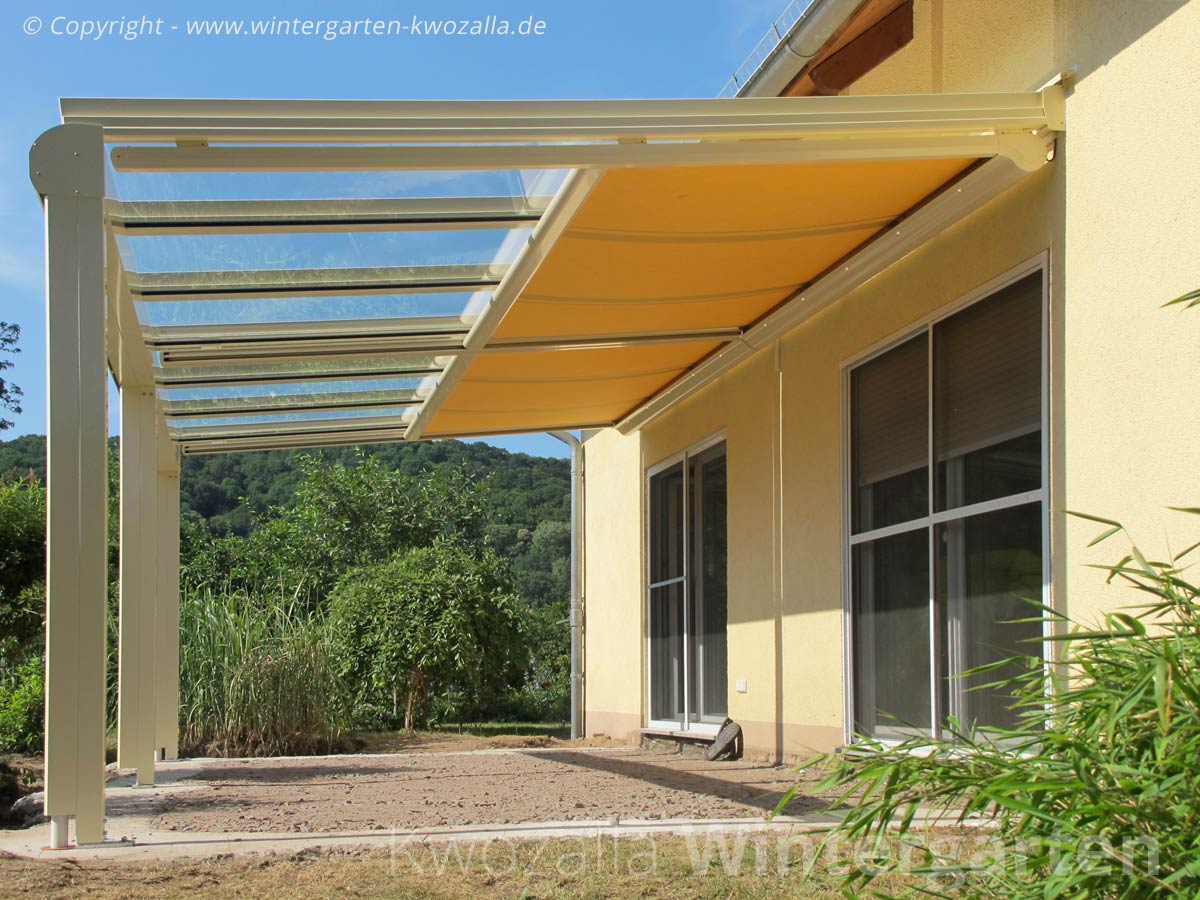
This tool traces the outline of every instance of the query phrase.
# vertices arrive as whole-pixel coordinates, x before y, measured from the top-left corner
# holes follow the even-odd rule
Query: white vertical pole
[[[51,817],[51,842],[56,847],[67,846],[66,817],[74,816],[77,843],[98,843],[104,839],[105,756],[107,438],[103,219],[104,170],[102,128],[93,125],[73,124],[55,127],[39,137],[30,150],[30,177],[45,206],[48,391],[47,473],[48,477],[45,781],[45,813]]]
[[[154,685],[155,665],[156,560],[157,542],[157,498],[156,407],[153,387],[124,384],[121,389],[120,495],[120,620],[118,674],[118,767],[136,769],[138,785],[154,783],[154,764],[156,705]]]
[[[158,433],[157,508],[155,622],[155,656],[154,687],[155,703],[154,746],[164,760],[178,757],[179,689],[179,556],[180,470],[178,449],[160,426]]]

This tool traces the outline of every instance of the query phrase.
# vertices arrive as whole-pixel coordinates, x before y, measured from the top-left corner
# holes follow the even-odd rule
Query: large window
[[[850,562],[854,730],[877,738],[932,731],[952,716],[962,724],[1001,727],[1014,723],[1010,695],[987,685],[1005,676],[1003,669],[964,678],[963,673],[1018,653],[1037,653],[1042,632],[1034,610],[1026,600],[1042,601],[1044,580],[1043,367],[1042,341],[1043,275],[1039,272],[1026,276],[967,308],[934,322],[900,344],[850,370]]]
[[[726,578],[727,526],[725,444],[721,442],[655,468],[649,478],[649,558],[650,724],[680,730],[708,730],[722,723],[727,713],[727,582]]]

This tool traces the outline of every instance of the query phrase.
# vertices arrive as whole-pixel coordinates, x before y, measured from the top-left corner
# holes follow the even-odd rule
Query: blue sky
[[[39,133],[56,124],[59,96],[448,99],[713,97],[785,5],[785,0],[715,0],[583,3],[524,0],[495,0],[489,3],[437,0],[323,3],[141,3],[50,3],[15,0],[0,15],[0,81],[6,88],[0,110],[0,319],[21,325],[22,350],[8,375],[25,390],[24,412],[4,437],[45,430],[45,419],[41,212],[27,176],[27,150]],[[530,17],[547,23],[541,36],[351,36],[330,40],[317,36],[188,36],[188,19],[398,19],[481,18],[490,15],[520,21]],[[127,40],[112,34],[97,39],[50,33],[69,30],[67,23],[142,17],[163,18],[162,34]],[[529,453],[564,456],[566,447],[547,435],[495,438],[488,442]]]

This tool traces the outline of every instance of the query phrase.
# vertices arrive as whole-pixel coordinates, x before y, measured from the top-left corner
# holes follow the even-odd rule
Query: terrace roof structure
[[[80,841],[103,836],[104,380],[110,370],[122,395],[122,612],[120,755],[142,773],[176,722],[170,694],[172,611],[154,607],[178,579],[177,556],[154,523],[178,514],[178,455],[614,426],[633,431],[1047,161],[1062,123],[1062,88],[1054,84],[1041,91],[999,94],[703,100],[416,102],[357,101],[63,100],[62,120],[31,149],[31,177],[46,206],[50,385],[47,811],[54,823],[74,815]]]
[[[108,353],[118,380],[152,381],[168,435],[190,453],[600,426],[621,422],[700,362],[738,343],[766,316],[985,159],[1002,156],[1029,170],[1046,160],[1044,133],[1054,114],[1042,93],[996,95],[721,100],[450,103],[97,100],[63,100],[63,122],[98,127],[110,148],[104,205],[111,315],[123,344]]]

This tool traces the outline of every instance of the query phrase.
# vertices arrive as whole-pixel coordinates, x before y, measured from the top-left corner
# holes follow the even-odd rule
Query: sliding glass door
[[[1001,727],[1013,724],[1012,697],[988,684],[1004,677],[1003,669],[968,677],[964,672],[1020,654],[1040,654],[1042,630],[1030,601],[1044,600],[1043,332],[1043,279],[1038,271],[921,330],[908,340],[850,370],[851,511],[850,565],[854,720],[856,732],[882,738],[932,731],[953,718],[962,726]]]
[[[649,480],[649,586],[648,597],[650,726],[681,730],[710,731],[724,720],[727,710],[727,526],[725,446],[722,441],[652,470]]]

